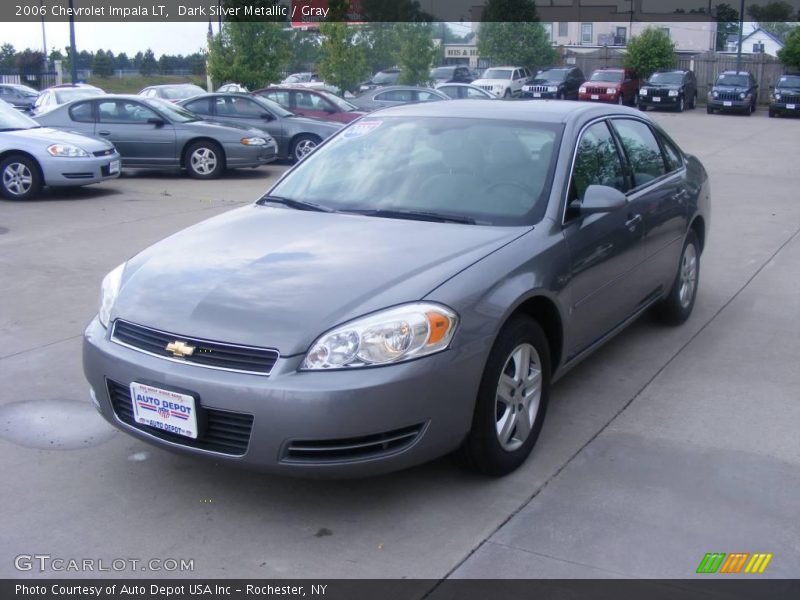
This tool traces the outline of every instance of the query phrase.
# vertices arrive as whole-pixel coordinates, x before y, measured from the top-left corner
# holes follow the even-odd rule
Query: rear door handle
[[[630,218],[625,222],[625,226],[631,231],[635,230],[637,225],[643,220],[641,214],[636,214]]]
[[[111,132],[107,130],[102,130],[98,131],[98,134],[103,136],[107,136],[111,135]]]

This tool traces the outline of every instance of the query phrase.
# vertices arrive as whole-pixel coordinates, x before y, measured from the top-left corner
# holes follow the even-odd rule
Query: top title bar
[[[505,2],[506,10],[489,12],[484,11],[489,0],[156,0],[149,2],[137,0],[4,0],[0,4],[0,22],[41,21],[67,21],[71,17],[80,21],[200,22],[205,21],[276,21],[290,23],[306,22],[310,25],[323,21],[368,22],[391,22],[434,21],[438,22],[527,21],[530,14],[521,8],[527,2]],[[738,11],[739,3],[735,0],[724,2],[716,0],[540,0],[536,5],[536,15],[541,22],[662,22],[715,20],[717,6],[723,3]],[[788,21],[800,21],[800,0],[781,0],[792,9]],[[746,0],[747,7],[768,5],[772,0]],[[746,10],[745,19],[750,20]]]

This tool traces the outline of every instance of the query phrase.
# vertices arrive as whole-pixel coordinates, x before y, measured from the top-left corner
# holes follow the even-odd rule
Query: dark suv
[[[362,83],[359,88],[359,93],[383,87],[396,85],[400,74],[400,69],[395,67],[377,72],[370,80],[369,80]]]
[[[715,110],[741,112],[749,115],[756,111],[758,92],[758,85],[752,74],[747,71],[725,71],[719,75],[708,95],[707,113],[712,114]]]
[[[648,107],[671,108],[681,112],[686,108],[696,108],[697,86],[694,72],[690,70],[671,70],[653,73],[640,89],[638,103],[640,109],[645,112]]]
[[[769,117],[773,117],[786,114],[796,115],[800,116],[800,73],[795,74],[788,74],[780,77],[773,90],[770,96]]]
[[[465,66],[446,66],[432,68],[430,74],[430,78],[434,86],[446,83],[471,83],[474,79],[469,68]]]
[[[522,97],[529,98],[572,99],[577,100],[580,86],[585,82],[585,78],[581,70],[576,67],[549,67],[538,71],[530,83],[522,87]]]

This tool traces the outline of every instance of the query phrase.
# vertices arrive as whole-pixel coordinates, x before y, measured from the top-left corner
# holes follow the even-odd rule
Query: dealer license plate
[[[536,93],[533,93],[533,97],[536,98],[541,98],[542,94],[538,92],[534,92]]]
[[[796,105],[794,104],[787,104],[787,109],[791,110],[795,110],[796,109]]]
[[[594,100],[599,100],[599,95],[595,94],[594,94],[592,96],[591,94],[591,99]]]
[[[732,105],[732,101],[724,101],[723,104],[726,107],[731,107]]]
[[[654,97],[653,96],[652,101],[657,103],[662,101],[660,97]]]
[[[147,425],[171,433],[195,439],[197,435],[197,423],[195,399],[191,396],[135,382],[130,384],[134,416],[137,423]]]
[[[114,160],[109,163],[109,172],[110,174],[114,174],[119,173],[120,169],[120,161],[118,160]]]

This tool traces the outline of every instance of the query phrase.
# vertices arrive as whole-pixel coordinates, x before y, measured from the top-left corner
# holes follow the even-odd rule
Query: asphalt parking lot
[[[116,182],[65,192],[46,191],[40,200],[24,203],[0,201],[0,381],[0,460],[2,479],[0,577],[86,576],[80,573],[16,571],[14,556],[35,553],[67,558],[194,559],[194,577],[434,578],[455,577],[691,577],[706,552],[769,552],[775,554],[764,576],[798,577],[800,534],[797,511],[800,494],[800,370],[800,234],[797,161],[800,120],[768,119],[763,108],[752,117],[710,116],[698,110],[680,114],[652,113],[687,151],[699,155],[712,177],[712,220],[694,315],[682,328],[666,328],[644,318],[556,384],[543,433],[533,455],[521,469],[502,480],[485,479],[465,472],[448,459],[384,477],[352,481],[304,481],[225,469],[153,448],[112,429],[94,412],[81,369],[80,340],[84,325],[95,314],[101,277],[126,258],[172,232],[255,199],[285,167],[273,166],[233,173],[220,180],[203,183],[173,174],[127,173]],[[178,572],[122,572],[110,576],[177,576]]]

